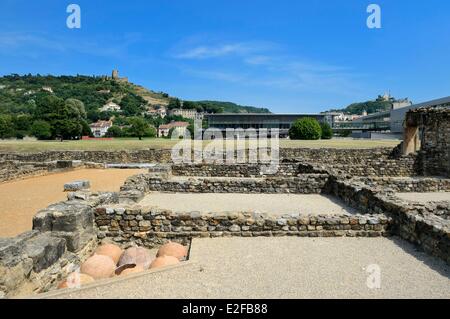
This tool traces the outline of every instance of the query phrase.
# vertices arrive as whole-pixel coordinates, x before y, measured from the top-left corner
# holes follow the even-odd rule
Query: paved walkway
[[[263,213],[276,214],[301,213],[308,214],[342,214],[346,213],[353,214],[355,210],[347,206],[342,202],[330,196],[314,194],[251,194],[229,193],[161,193],[155,192],[147,195],[139,204],[153,206],[174,211],[190,212],[194,211],[205,212],[216,212],[239,211],[253,212],[256,211]]]
[[[125,280],[85,288],[80,290],[53,296],[59,298],[250,298],[450,298],[450,268],[440,261],[417,251],[409,244],[398,239],[378,238],[238,238],[194,239],[191,249],[191,260],[193,264],[161,272],[142,275]],[[371,289],[367,286],[368,272],[373,264],[379,265],[381,273],[380,289]]]

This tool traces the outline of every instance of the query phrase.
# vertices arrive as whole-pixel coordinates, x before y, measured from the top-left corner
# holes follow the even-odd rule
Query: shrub
[[[315,118],[305,118],[297,119],[293,124],[289,131],[289,135],[290,139],[295,140],[317,140],[321,138],[322,132],[321,127],[319,123]]]
[[[325,122],[320,124],[322,132],[321,138],[324,139],[332,139],[333,135],[333,132],[329,124]]]

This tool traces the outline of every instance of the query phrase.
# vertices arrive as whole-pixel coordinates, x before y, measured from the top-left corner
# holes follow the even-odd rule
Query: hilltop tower
[[[114,80],[118,80],[119,78],[119,71],[115,69],[112,71],[112,79]]]

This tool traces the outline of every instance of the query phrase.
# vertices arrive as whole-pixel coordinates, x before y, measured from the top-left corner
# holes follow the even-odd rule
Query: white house
[[[177,129],[177,130],[180,135],[184,135],[185,132],[190,123],[186,122],[171,122],[171,123],[163,125],[160,125],[158,129],[158,137],[168,137],[170,130],[173,128]]]
[[[121,111],[121,109],[120,105],[117,104],[111,101],[107,103],[101,108],[100,107],[100,111],[104,112],[107,111]]]
[[[112,121],[99,121],[95,123],[93,123],[89,125],[94,137],[98,138],[103,137],[105,136],[109,128],[113,126],[113,125]]]

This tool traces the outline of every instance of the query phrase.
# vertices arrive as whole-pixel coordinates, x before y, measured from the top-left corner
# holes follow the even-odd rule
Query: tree
[[[293,124],[289,131],[289,135],[290,139],[295,140],[316,140],[320,139],[322,133],[320,124],[316,119],[312,118],[304,117],[306,118],[297,119]]]
[[[333,136],[333,132],[329,124],[325,122],[324,122],[320,124],[322,132],[321,138],[324,139],[332,139]]]
[[[91,129],[88,123],[84,120],[81,122],[82,128],[82,136],[93,136]]]
[[[86,112],[85,107],[83,102],[79,100],[72,98],[70,98],[65,101],[65,106],[69,108],[71,113],[76,114],[78,118],[83,119],[85,119],[87,115]]]
[[[113,125],[108,130],[106,134],[107,137],[121,137],[123,134],[122,130],[119,126]]]
[[[135,117],[131,119],[130,120],[131,126],[128,131],[132,136],[137,137],[138,137],[140,141],[144,137],[155,137],[156,135],[156,130],[154,127],[150,127],[150,126],[143,118]]]
[[[15,134],[13,123],[11,116],[7,115],[0,115],[0,138],[9,138],[14,136]]]
[[[31,134],[37,138],[41,140],[50,139],[52,135],[51,128],[50,124],[48,122],[41,120],[37,120],[32,124],[31,129]]]
[[[181,108],[181,101],[179,99],[175,98],[171,98],[167,107],[168,107],[169,110]]]
[[[32,116],[28,114],[21,114],[19,115],[14,117],[13,119],[14,129],[18,131],[23,131],[27,132],[29,131],[32,124],[33,123]]]
[[[51,127],[52,137],[57,137],[63,139],[73,139],[81,136],[86,126],[84,122],[85,122],[86,113],[82,102],[75,99],[68,99],[65,101],[62,99],[52,95],[46,95],[38,99],[35,114],[36,119],[45,121],[49,123]]]

